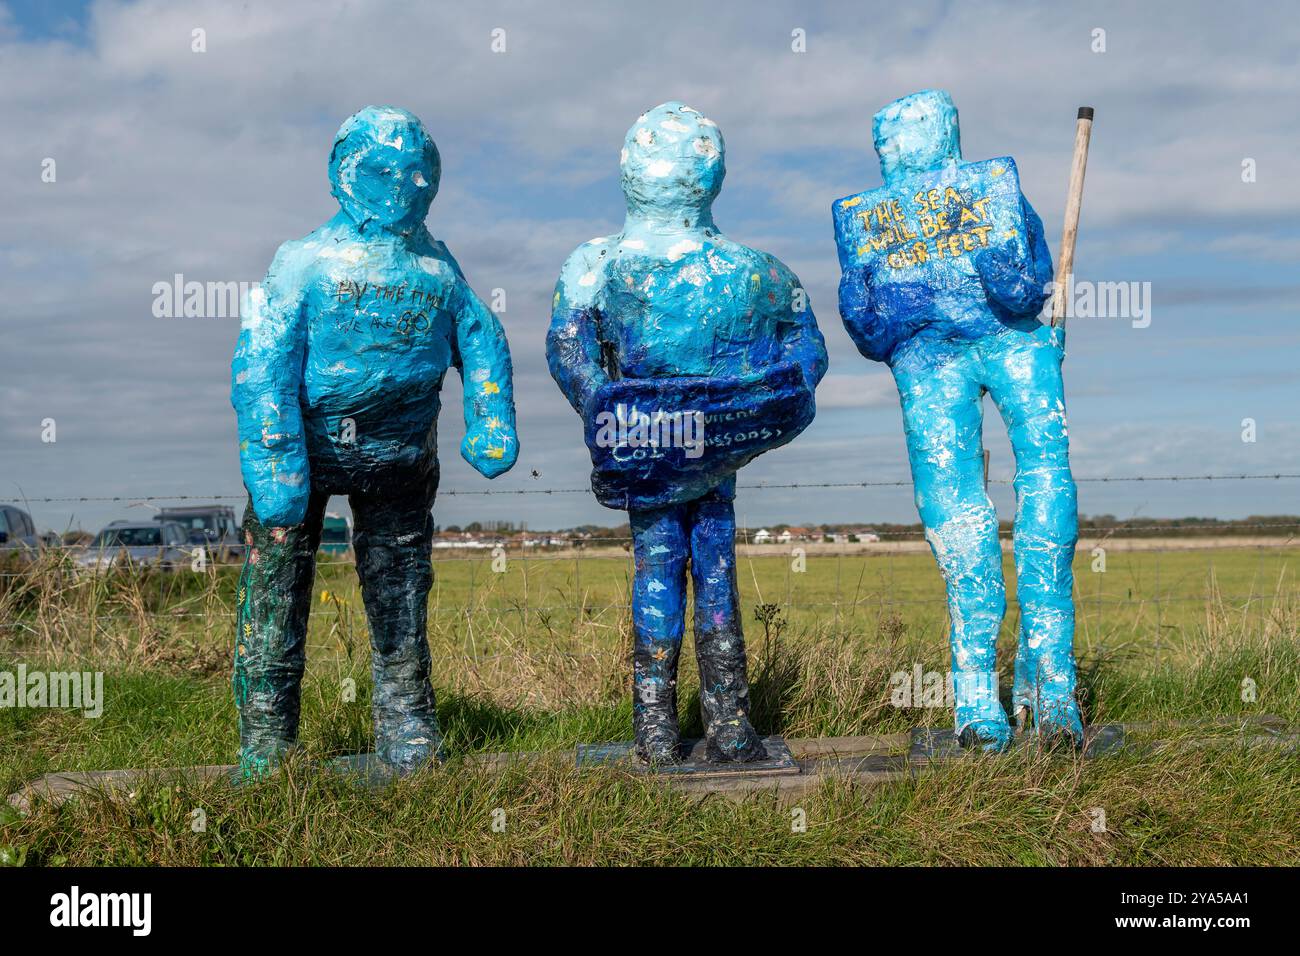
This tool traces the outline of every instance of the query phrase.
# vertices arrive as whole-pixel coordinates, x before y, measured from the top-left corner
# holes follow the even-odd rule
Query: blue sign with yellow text
[[[927,329],[943,337],[976,338],[999,329],[998,305],[985,299],[976,263],[982,255],[1016,263],[1029,258],[1030,231],[1014,159],[1006,157],[979,162],[948,164],[939,169],[838,200],[832,206],[841,270],[862,277],[878,328],[866,330],[870,357],[886,361],[894,346]]]

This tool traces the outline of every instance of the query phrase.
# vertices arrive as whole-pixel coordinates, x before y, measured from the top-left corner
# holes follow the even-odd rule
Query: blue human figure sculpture
[[[452,255],[423,225],[441,177],[439,153],[418,119],[404,110],[369,106],[346,120],[336,136],[328,170],[339,213],[309,235],[280,246],[264,282],[246,298],[232,369],[232,402],[237,414],[242,474],[250,499],[244,527],[248,551],[239,586],[238,632],[233,681],[240,721],[240,766],[251,776],[266,772],[296,742],[308,614],[323,514],[330,494],[348,494],[355,521],[354,549],[372,641],[373,709],[377,755],[401,773],[438,758],[442,738],[437,724],[426,633],[433,504],[439,476],[436,429],[443,378],[451,366],[461,374],[466,434],[460,453],[488,479],[509,470],[517,457],[510,354],[501,324],[474,294]]]
[[[1075,691],[1073,579],[1071,564],[1077,538],[1076,489],[1070,472],[1062,373],[1064,330],[1045,324],[1037,317],[1049,292],[1053,267],[1040,220],[1020,191],[1015,163],[1008,157],[971,164],[961,160],[957,111],[946,92],[925,91],[902,98],[876,113],[872,131],[885,185],[833,204],[842,276],[839,298],[844,325],[864,357],[890,364],[899,392],[918,510],[947,587],[953,661],[956,731],[963,744],[995,752],[1008,746],[1014,735],[997,693],[996,642],[1006,604],[997,516],[985,490],[982,463],[982,397],[988,392],[1006,424],[1016,461],[1014,549],[1021,622],[1011,703],[1018,720],[1033,720],[1039,735],[1081,744],[1083,731]]]
[[[725,238],[713,221],[711,207],[725,175],[724,143],[717,125],[683,104],[670,101],[643,114],[628,132],[620,160],[627,215],[622,232],[582,244],[565,263],[555,293],[547,353],[552,376],[590,429],[601,394],[614,382],[637,385],[655,382],[665,396],[680,388],[719,389],[758,401],[766,386],[798,366],[791,400],[812,403],[812,391],[827,368],[824,343],[797,277],[776,258]],[[677,663],[684,629],[687,567],[689,563],[695,598],[694,634],[701,681],[701,704],[711,760],[750,761],[765,757],[762,741],[750,723],[746,661],[737,592],[734,541],[735,467],[702,480],[698,475],[665,478],[661,506],[629,509],[633,537],[634,725],[637,755],[651,764],[678,760]],[[706,425],[705,442],[712,447],[722,439]]]

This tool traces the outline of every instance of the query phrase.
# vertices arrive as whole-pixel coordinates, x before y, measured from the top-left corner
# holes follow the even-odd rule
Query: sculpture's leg
[[[896,360],[893,368],[900,395],[917,507],[930,545],[946,584],[950,622],[956,731],[963,744],[995,752],[1006,748],[1013,734],[999,699],[995,647],[1006,604],[997,516],[983,483],[982,396],[979,362],[969,343],[953,344],[940,355],[911,353]]]
[[[750,723],[747,664],[736,579],[735,556],[734,480],[726,482],[726,489],[716,490],[690,504],[691,569],[695,603],[694,632],[701,687],[700,695],[709,760],[747,762],[767,757],[761,738]]]
[[[1016,460],[1016,495],[1015,552],[1021,623],[1013,695],[1013,710],[1027,709],[1042,736],[1065,735],[1076,747],[1082,743],[1083,730],[1075,694],[1076,670],[1073,654],[1074,620],[1072,563],[1078,534],[1076,487],[1070,471],[1062,374],[1063,330],[1042,326],[1031,332],[1010,331],[987,343],[990,392],[1007,426]]]
[[[290,528],[267,528],[257,519],[251,500],[245,510],[243,529],[247,546],[237,593],[236,644],[232,681],[240,728],[239,764],[244,777],[260,777],[272,770],[282,755],[296,743],[300,712],[300,686],[305,664],[305,643],[314,577],[315,559],[327,495],[311,494],[304,523]]]
[[[684,629],[687,546],[685,530],[686,507],[680,505],[629,513],[635,562],[632,603],[634,635],[633,663],[634,667],[633,712],[636,751],[641,760],[651,763],[676,763],[679,735],[677,715],[677,666]]]
[[[400,773],[408,773],[440,758],[442,741],[430,677],[431,662],[427,638],[427,601],[432,582],[431,551],[433,520],[430,512],[437,481],[436,468],[426,488],[402,483],[349,496],[355,520],[354,548],[371,637],[373,688],[372,706],[375,731],[375,749],[380,759]]]

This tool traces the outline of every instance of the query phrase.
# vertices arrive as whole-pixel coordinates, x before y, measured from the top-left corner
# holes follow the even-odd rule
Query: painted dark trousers
[[[259,521],[250,502],[244,517],[246,556],[238,590],[237,637],[233,679],[234,695],[240,718],[240,764],[246,776],[263,774],[297,740],[300,711],[300,687],[305,665],[307,626],[324,511],[331,494],[348,494],[355,524],[353,544],[372,645],[373,710],[376,754],[399,771],[410,770],[438,756],[441,744],[430,677],[430,656],[427,640],[427,599],[431,584],[432,506],[439,476],[436,461],[412,468],[372,470],[361,482],[351,482],[313,470],[313,487],[304,523],[290,528],[268,528]]]
[[[677,668],[685,625],[687,568],[689,564],[695,604],[694,629],[701,688],[701,708],[710,747],[760,749],[748,724],[749,692],[735,565],[734,477],[703,496],[687,503],[630,513],[635,565],[632,604],[634,628],[634,716],[639,748],[656,738],[676,739]],[[737,759],[724,751],[714,757]]]

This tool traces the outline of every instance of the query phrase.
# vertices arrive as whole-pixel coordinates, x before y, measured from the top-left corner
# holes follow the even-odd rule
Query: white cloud
[[[367,102],[406,106],[424,118],[444,154],[444,179],[429,225],[454,251],[481,295],[506,289],[525,457],[501,485],[527,488],[534,467],[549,485],[581,485],[587,473],[576,421],[545,372],[543,340],[555,274],[576,244],[616,229],[624,213],[617,185],[618,151],[627,127],[645,107],[677,97],[716,119],[727,137],[729,177],[718,206],[721,225],[734,237],[781,255],[803,278],[829,343],[833,370],[819,400],[828,420],[752,469],[805,471],[833,452],[852,475],[906,471],[888,374],[857,356],[835,314],[836,267],[828,203],[879,181],[870,145],[870,116],[889,99],[929,85],[949,88],[960,106],[967,157],[1013,154],[1054,243],[1077,104],[1097,107],[1079,269],[1127,271],[1127,257],[1159,257],[1175,283],[1202,279],[1201,255],[1218,257],[1240,287],[1286,285],[1262,272],[1293,260],[1300,175],[1292,118],[1300,84],[1293,62],[1300,17],[1206,3],[1169,9],[1157,4],[1049,8],[929,3],[871,10],[839,5],[715,5],[700,19],[698,3],[437,4],[312,2],[242,5],[148,1],[94,3],[82,43],[26,40],[12,14],[0,14],[0,104],[10,135],[0,141],[0,272],[8,353],[20,356],[0,382],[0,439],[7,444],[5,480],[21,482],[29,494],[89,492],[91,479],[135,492],[238,490],[233,417],[225,398],[234,321],[156,320],[149,311],[152,284],[178,273],[209,280],[257,280],[279,241],[304,234],[333,213],[324,171],[333,130],[344,117]],[[1100,345],[1113,337],[1072,330],[1078,417],[1085,421],[1116,373]],[[1160,394],[1143,395],[1175,416],[1224,349],[1206,346]],[[483,484],[455,455],[461,420],[452,375],[442,427],[445,488]],[[574,497],[526,504],[534,525],[616,515]],[[1295,345],[1295,335],[1263,301],[1244,330]],[[848,408],[868,409],[882,459],[860,453],[868,440],[835,417]],[[33,443],[33,423],[58,412],[58,449]],[[1168,446],[1168,467],[1197,463],[1195,448]],[[808,29],[808,53],[789,52],[790,29]],[[1108,29],[1108,53],[1090,52],[1091,29]],[[57,159],[58,183],[40,182],[42,158]],[[492,28],[506,28],[508,53],[491,53]],[[1240,182],[1241,158],[1256,159],[1258,182]],[[207,53],[190,52],[194,28],[206,30]],[[1074,432],[1081,456],[1101,433]],[[1179,327],[1173,303],[1156,324]],[[1165,339],[1125,339],[1134,348]]]

